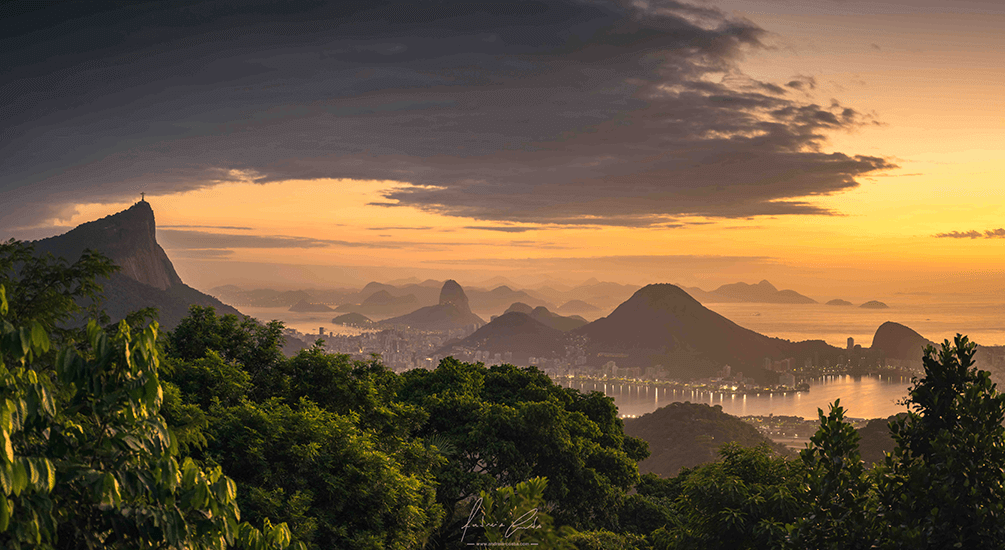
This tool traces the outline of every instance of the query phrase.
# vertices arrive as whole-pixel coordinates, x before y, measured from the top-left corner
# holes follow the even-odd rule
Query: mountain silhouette
[[[102,307],[113,320],[121,319],[131,312],[147,307],[157,307],[159,324],[170,330],[187,315],[190,305],[213,306],[219,314],[240,314],[237,310],[213,297],[185,285],[177,273],[168,257],[156,240],[156,225],[153,210],[148,202],[141,201],[124,211],[93,221],[85,223],[64,234],[34,242],[36,253],[50,253],[71,263],[77,260],[85,249],[94,249],[109,257],[122,269],[107,279],[100,280],[106,294]]]
[[[358,327],[369,327],[375,324],[372,320],[358,313],[349,313],[331,319],[333,323],[347,326]]]
[[[638,464],[640,473],[656,473],[666,478],[677,476],[681,468],[698,466],[719,459],[718,448],[727,442],[734,442],[746,447],[766,444],[780,451],[782,446],[772,443],[753,426],[736,417],[723,412],[721,407],[687,402],[676,402],[637,418],[624,420],[624,434],[643,439],[649,444],[650,456]]]
[[[330,312],[335,310],[323,304],[312,303],[305,299],[303,299],[290,307],[289,311],[294,312]]]
[[[410,313],[382,321],[382,325],[391,325],[406,326],[421,330],[433,330],[438,331],[460,329],[475,325],[480,326],[486,324],[483,320],[472,312],[468,304],[468,299],[460,285],[455,280],[446,280],[441,288],[439,304],[423,307]]]
[[[558,307],[556,311],[562,313],[581,314],[583,313],[588,314],[600,311],[600,308],[597,307],[582,300],[571,300]]]
[[[923,355],[924,348],[934,343],[925,338],[917,332],[906,326],[898,323],[887,321],[878,327],[873,339],[871,347],[874,350],[882,350],[885,357],[906,360],[920,360]]]
[[[792,358],[797,365],[808,358],[835,358],[843,351],[820,340],[794,342],[766,336],[742,327],[705,307],[679,287],[669,284],[653,284],[642,288],[607,316],[565,333],[546,325],[526,312],[526,304],[514,304],[514,310],[502,315],[463,340],[446,347],[437,353],[466,350],[498,352],[512,351],[514,361],[527,356],[546,357],[566,356],[566,344],[573,340],[583,342],[590,364],[607,361],[610,356],[622,367],[648,367],[661,364],[670,378],[689,379],[710,376],[725,363],[742,370],[750,376],[767,376],[762,370],[765,359],[776,360]]]
[[[462,340],[449,345],[436,352],[437,355],[449,355],[461,349],[484,351],[498,353],[513,352],[513,362],[525,362],[530,357],[551,357],[563,350],[565,335],[562,331],[545,325],[523,312],[513,311],[501,315]]]
[[[532,318],[541,323],[552,328],[565,332],[586,325],[588,322],[580,316],[565,316],[559,315],[550,311],[544,306],[540,306],[533,308],[527,304],[520,302],[515,302],[509,307],[505,313],[509,313],[515,311],[527,314]]]
[[[382,289],[370,295],[359,304],[345,304],[338,306],[335,310],[341,312],[359,313],[368,316],[392,316],[415,310],[420,304],[419,300],[413,295],[395,296],[386,290]]]
[[[473,309],[483,312],[499,311],[507,307],[507,304],[511,304],[515,302],[520,302],[528,304],[533,307],[550,305],[542,300],[533,296],[522,290],[514,290],[508,286],[502,285],[488,291],[475,289],[470,292],[471,305]]]
[[[779,290],[766,280],[762,280],[758,284],[754,285],[741,282],[723,285],[712,291],[708,292],[696,287],[689,287],[684,289],[696,299],[703,303],[739,302],[762,303],[795,304],[804,304],[817,303],[816,301],[792,290]]]
[[[709,376],[723,363],[737,368],[761,368],[765,358],[778,359],[793,358],[797,363],[814,354],[828,356],[841,351],[819,340],[794,343],[785,340],[766,336],[745,328],[706,308],[682,289],[672,284],[651,284],[639,290],[609,315],[573,331],[572,334],[585,336],[589,339],[588,350],[591,355],[608,353],[623,357],[616,361],[618,365],[643,367],[661,363],[672,377],[685,379]]]

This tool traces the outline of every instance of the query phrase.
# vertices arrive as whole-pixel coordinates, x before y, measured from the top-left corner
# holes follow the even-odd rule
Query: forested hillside
[[[719,448],[728,443],[734,443],[744,447],[754,447],[765,444],[784,454],[784,446],[773,444],[754,427],[738,418],[722,412],[722,406],[678,402],[669,404],[643,416],[625,421],[625,433],[648,442],[651,456],[639,463],[640,473],[655,473],[663,477],[673,477],[683,468],[691,468],[717,459]]]

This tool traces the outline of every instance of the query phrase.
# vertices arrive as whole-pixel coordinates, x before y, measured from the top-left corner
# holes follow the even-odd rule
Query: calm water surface
[[[342,312],[290,312],[288,307],[258,307],[244,306],[238,308],[241,313],[255,318],[263,322],[268,322],[272,320],[281,320],[287,328],[292,328],[306,334],[318,334],[319,328],[324,326],[326,333],[356,335],[366,331],[350,327],[333,324],[332,319],[343,314]]]
[[[864,309],[857,307],[830,306],[823,304],[798,304],[794,305],[738,303],[730,304],[705,304],[708,308],[744,327],[766,335],[797,341],[812,339],[821,339],[834,346],[845,347],[847,338],[852,337],[864,347],[870,346],[876,330],[884,322],[891,321],[906,325],[930,340],[941,342],[945,339],[951,340],[958,333],[968,335],[971,341],[988,346],[1005,344],[1005,305],[996,300],[977,302],[947,302],[905,303],[884,298],[890,309]]]
[[[907,409],[896,403],[906,397],[910,383],[910,379],[872,376],[832,376],[809,380],[811,391],[785,394],[740,395],[674,389],[652,385],[559,379],[559,383],[563,386],[585,391],[600,391],[613,398],[621,415],[642,416],[670,403],[687,401],[722,406],[724,412],[736,416],[772,414],[816,419],[818,407],[828,412],[830,404],[839,398],[848,418],[884,418]]]

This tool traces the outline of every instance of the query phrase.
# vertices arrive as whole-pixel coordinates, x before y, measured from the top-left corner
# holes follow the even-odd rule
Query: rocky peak
[[[461,286],[455,281],[451,279],[444,282],[440,294],[439,301],[439,305],[452,304],[462,311],[467,312],[471,311],[469,306],[468,299]]]
[[[871,348],[875,350],[882,350],[886,357],[910,360],[920,360],[923,355],[924,348],[933,343],[914,330],[904,325],[888,321],[879,326],[874,336]]]
[[[50,252],[71,262],[76,260],[86,248],[95,249],[112,259],[121,269],[120,273],[128,278],[164,291],[173,286],[183,284],[166,254],[156,240],[156,227],[153,210],[148,202],[141,201],[126,210],[79,226],[63,235],[35,242],[38,252]]]

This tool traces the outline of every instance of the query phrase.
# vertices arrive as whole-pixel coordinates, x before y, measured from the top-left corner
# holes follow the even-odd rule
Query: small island
[[[854,305],[850,302],[842,299],[834,299],[827,302],[826,301],[826,305],[835,306],[850,306]],[[864,307],[866,306],[861,306]]]
[[[888,309],[889,307],[888,305],[879,301],[873,300],[862,304],[860,307],[870,309]]]
[[[323,304],[317,304],[311,303],[304,299],[291,306],[289,310],[291,312],[330,312],[335,310]]]
[[[331,322],[340,325],[361,328],[373,327],[376,323],[364,315],[357,313],[349,313],[333,318]]]

